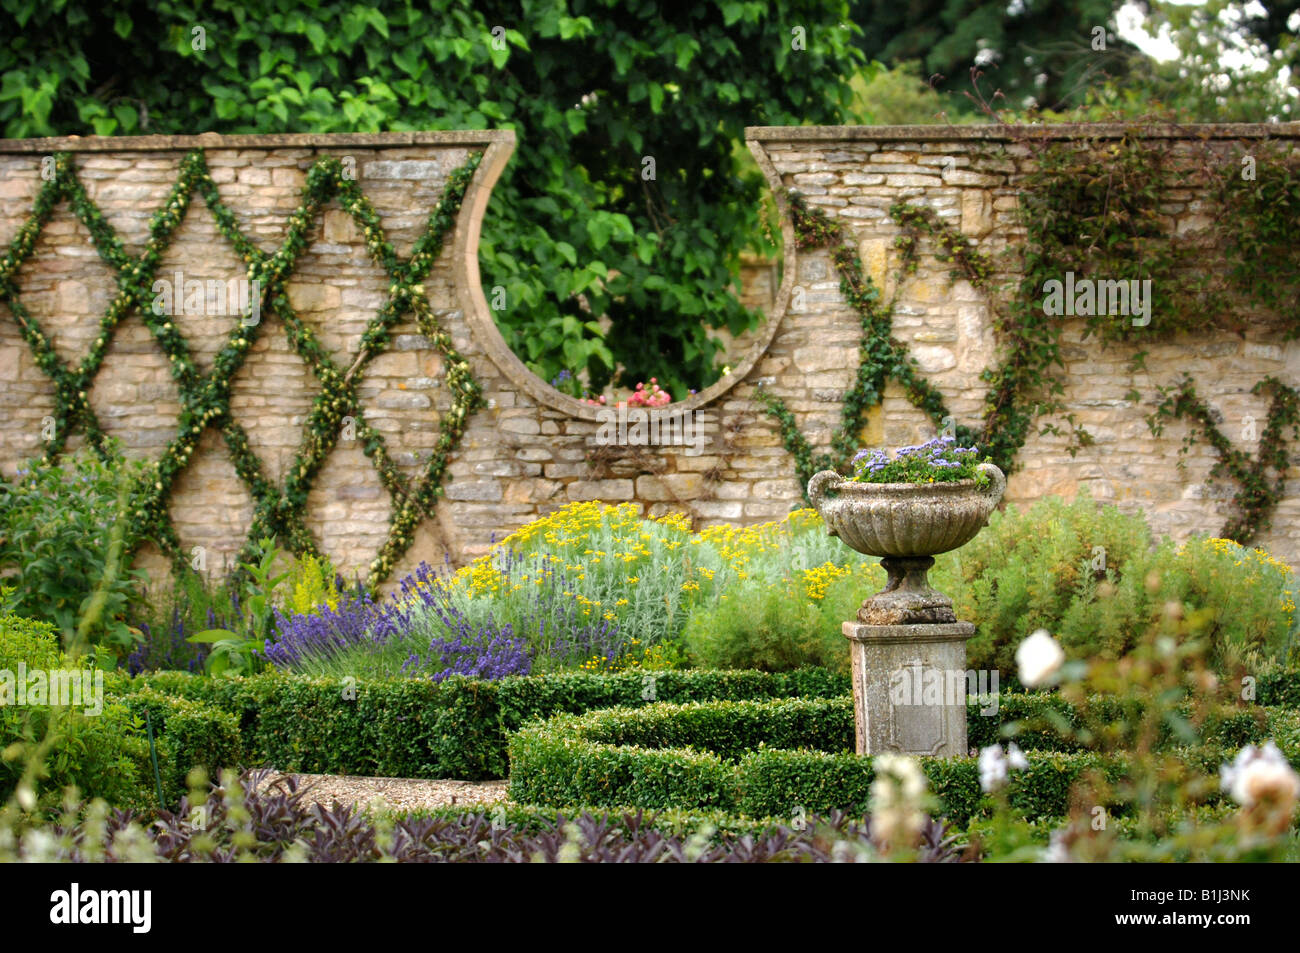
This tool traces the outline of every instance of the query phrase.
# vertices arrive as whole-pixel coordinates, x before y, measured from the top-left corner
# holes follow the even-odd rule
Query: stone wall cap
[[[759,142],[819,141],[960,141],[964,140],[1015,141],[1026,138],[1068,139],[1140,137],[1182,139],[1300,138],[1300,122],[1268,123],[1143,124],[1137,121],[1130,123],[1082,123],[962,125],[940,124],[880,126],[768,126],[745,127],[745,140]]]
[[[203,149],[244,149],[365,147],[372,148],[431,145],[463,146],[515,143],[515,131],[508,129],[490,130],[461,130],[323,134],[307,133],[223,135],[209,132],[198,135],[77,136],[23,139],[0,139],[0,153],[105,152],[159,151]]]

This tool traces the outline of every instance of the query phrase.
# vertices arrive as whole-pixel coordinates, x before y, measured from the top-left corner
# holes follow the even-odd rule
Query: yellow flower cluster
[[[632,639],[626,650],[613,659],[595,655],[583,662],[580,667],[582,671],[601,673],[613,673],[638,669],[662,669],[668,667],[668,657],[663,647],[658,645],[646,648],[638,655],[640,639]]]
[[[852,574],[854,570],[850,567],[841,567],[832,562],[828,561],[821,566],[801,572],[804,595],[810,600],[819,601],[824,598],[827,588],[834,582],[839,579]]]
[[[766,563],[786,564],[795,534],[821,531],[821,517],[812,509],[797,510],[783,519],[748,527],[716,526],[694,533],[690,516],[673,512],[653,519],[642,516],[636,503],[612,505],[594,501],[571,504],[519,528],[500,542],[497,548],[456,572],[450,584],[464,597],[496,599],[543,584],[554,573],[564,573],[574,591],[563,594],[581,604],[585,616],[617,622],[625,607],[637,602],[629,587],[655,591],[651,598],[673,612],[703,597],[716,586],[767,572]],[[811,599],[822,599],[829,584],[847,572],[830,563],[786,581]],[[508,577],[499,567],[503,552],[519,552],[526,562],[513,568]],[[665,569],[680,597],[674,598],[659,589]]]
[[[1224,538],[1207,538],[1193,541],[1180,547],[1178,556],[1193,555],[1197,549],[1204,554],[1232,558],[1236,567],[1245,567],[1250,571],[1246,581],[1252,584],[1259,581],[1260,574],[1264,572],[1275,572],[1286,581],[1287,586],[1284,590],[1282,607],[1289,619],[1293,618],[1296,609],[1294,584],[1291,579],[1295,574],[1289,565],[1277,559],[1262,549],[1247,549],[1234,541]]]
[[[748,578],[750,564],[753,558],[769,553],[777,553],[787,548],[792,534],[820,526],[821,520],[815,510],[805,508],[793,512],[783,519],[747,527],[715,526],[704,529],[692,542],[699,545],[707,545],[715,548],[723,560],[740,579]]]

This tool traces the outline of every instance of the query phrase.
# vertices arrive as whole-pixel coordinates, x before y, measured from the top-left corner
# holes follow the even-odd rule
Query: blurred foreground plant
[[[1300,793],[1300,778],[1274,745],[1242,747],[1233,763],[1224,766],[1222,748],[1207,746],[1201,730],[1211,716],[1229,706],[1250,710],[1243,704],[1240,677],[1223,678],[1210,667],[1214,609],[1191,610],[1172,600],[1137,645],[1121,659],[1094,658],[1086,662],[1043,664],[1050,653],[1039,647],[1020,653],[1022,683],[1060,682],[1060,694],[1078,714],[1075,722],[1050,709],[1041,718],[1063,737],[1103,756],[1102,766],[1085,773],[1071,789],[1069,813],[1044,852],[1034,823],[1015,809],[1014,783],[1006,783],[1005,772],[983,769],[1000,755],[987,749],[981,756],[983,787],[995,806],[991,822],[973,836],[973,846],[991,860],[1110,861],[1279,861],[1295,849],[1294,820]],[[1044,727],[1028,719],[1002,726],[1008,738]],[[1124,771],[1106,770],[1104,756],[1123,753]],[[1224,791],[1236,802],[1236,810],[1215,803]],[[1145,581],[1150,592],[1159,592],[1163,581],[1155,575]]]

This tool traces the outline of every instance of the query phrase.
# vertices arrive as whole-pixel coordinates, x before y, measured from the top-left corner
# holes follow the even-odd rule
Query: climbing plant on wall
[[[1245,545],[1271,526],[1271,513],[1282,498],[1289,461],[1285,431],[1290,428],[1292,440],[1300,439],[1300,392],[1271,376],[1260,381],[1252,390],[1253,395],[1270,395],[1270,405],[1256,456],[1253,460],[1242,450],[1235,448],[1220,428],[1209,406],[1200,398],[1190,377],[1185,377],[1173,387],[1159,389],[1163,399],[1148,421],[1152,432],[1159,436],[1168,421],[1186,417],[1191,423],[1180,450],[1180,457],[1190,449],[1200,431],[1219,457],[1212,472],[1216,476],[1230,476],[1240,487],[1233,500],[1235,511],[1220,532],[1221,536]]]
[[[1242,332],[1266,310],[1290,338],[1300,335],[1300,250],[1293,239],[1300,214],[1300,155],[1260,139],[1235,150],[1204,146],[1197,161],[1173,158],[1166,144],[1136,128],[1118,140],[1055,140],[1022,133],[1034,160],[1021,181],[1019,203],[1025,230],[1018,281],[1004,305],[992,288],[993,264],[967,237],[922,206],[898,202],[889,213],[898,226],[899,279],[914,272],[922,236],[931,243],[935,257],[987,295],[999,346],[998,361],[980,375],[988,385],[980,427],[954,425],[938,390],[923,379],[904,345],[892,337],[893,301],[884,303],[839,223],[820,209],[810,209],[798,193],[785,193],[799,249],[829,248],[844,298],[862,319],[858,372],[828,452],[815,453],[784,401],[760,388],[757,397],[777,421],[802,485],[820,468],[846,470],[870,408],[880,403],[886,381],[894,379],[916,407],[967,445],[977,445],[1009,473],[1037,418],[1060,413],[1071,427],[1071,454],[1092,438],[1065,410],[1059,321],[1042,306],[1045,283],[1068,272],[1120,281],[1151,280],[1150,322],[1140,324],[1100,314],[1085,316],[1084,337],[1095,337],[1101,345],[1126,344],[1133,370],[1144,367],[1145,343],[1220,328]],[[1254,389],[1274,397],[1259,454],[1252,463],[1219,432],[1188,382],[1170,393],[1150,420],[1153,432],[1169,420],[1183,415],[1194,420],[1220,455],[1215,474],[1238,482],[1237,511],[1223,533],[1244,543],[1264,527],[1281,494],[1286,457],[1284,431],[1292,422],[1295,392],[1272,377]],[[1170,234],[1167,192],[1175,186],[1204,193],[1203,203],[1219,211],[1207,227],[1183,236]],[[1220,275],[1201,266],[1207,254],[1220,255],[1227,265]],[[1061,434],[1060,428],[1047,422],[1040,432]]]
[[[815,472],[824,469],[845,470],[858,446],[868,410],[881,402],[886,383],[892,378],[904,388],[908,398],[940,428],[951,417],[937,388],[924,379],[905,345],[892,337],[892,317],[896,296],[885,304],[876,283],[864,272],[859,256],[846,238],[842,226],[820,209],[809,208],[800,194],[788,191],[786,198],[793,220],[797,248],[829,247],[840,281],[840,292],[860,317],[859,365],[853,386],[845,397],[839,425],[832,438],[830,452],[815,454],[784,401],[760,387],[756,395],[779,424],[785,447],[794,457],[800,483],[804,488]],[[936,220],[928,209],[900,202],[891,208],[891,216],[903,226],[897,245],[903,253],[903,273],[914,267],[917,235],[924,233],[939,236],[938,254],[979,287],[985,287],[991,268],[986,257],[970,247],[965,238]],[[967,427],[956,425],[954,435],[967,444],[975,441],[975,434]]]
[[[241,233],[208,170],[202,149],[187,153],[166,203],[152,217],[144,252],[138,259],[128,254],[78,180],[70,153],[55,155],[53,173],[37,195],[34,210],[0,261],[0,300],[7,305],[39,368],[54,382],[54,429],[44,447],[44,461],[52,463],[65,447],[69,434],[80,428],[93,450],[104,455],[104,435],[87,397],[116,327],[137,309],[166,358],[182,404],[174,440],[146,470],[132,494],[131,509],[143,536],[152,536],[177,563],[185,559],[167,509],[175,479],[188,464],[206,428],[219,430],[236,472],[254,500],[254,513],[240,562],[250,558],[258,538],[276,537],[294,553],[320,555],[303,516],[313,481],[339,439],[345,416],[353,419],[360,444],[393,501],[389,535],[369,568],[371,587],[384,580],[410,544],[419,521],[433,514],[449,460],[463,434],[469,416],[481,403],[481,391],[468,366],[434,316],[422,283],[441,253],[480,158],[476,154],[449,176],[441,197],[406,262],[396,255],[369,200],[335,157],[320,157],[308,171],[300,206],[290,215],[285,236],[278,250],[266,255]],[[247,266],[247,278],[261,293],[215,357],[210,374],[198,370],[186,341],[169,318],[153,310],[153,274],[197,192],[203,198],[219,230]],[[365,235],[367,253],[390,279],[389,297],[364,329],[354,363],[342,370],[289,303],[286,286],[322,207],[335,198]],[[118,292],[100,322],[99,332],[79,365],[70,369],[57,355],[47,334],[20,300],[15,277],[59,203],[63,200],[89,231],[100,257],[116,272]],[[357,388],[368,363],[390,343],[390,329],[408,312],[414,315],[418,330],[442,353],[451,400],[436,447],[414,486],[397,470],[381,434],[364,420]],[[280,317],[292,348],[313,372],[321,387],[304,425],[303,440],[280,488],[269,480],[229,405],[232,382],[265,324],[251,318],[254,306]]]

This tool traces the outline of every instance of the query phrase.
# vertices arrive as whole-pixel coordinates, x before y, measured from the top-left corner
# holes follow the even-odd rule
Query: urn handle
[[[977,468],[977,472],[984,472],[989,478],[989,485],[980,491],[989,498],[991,507],[995,507],[1001,499],[1006,489],[1006,477],[999,467],[991,463],[981,463]]]
[[[814,475],[810,480],[807,488],[808,496],[814,507],[820,512],[822,504],[826,498],[826,490],[833,484],[843,479],[840,474],[832,470],[823,470]]]

